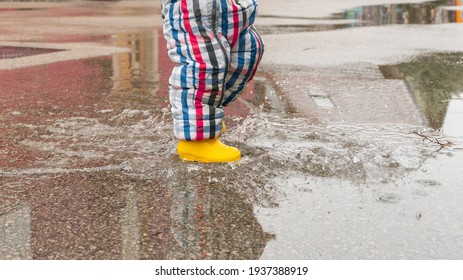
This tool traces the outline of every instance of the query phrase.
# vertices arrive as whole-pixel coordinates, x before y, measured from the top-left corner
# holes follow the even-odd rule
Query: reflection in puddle
[[[430,24],[453,23],[459,23],[463,22],[462,17],[462,10],[456,10],[450,9],[447,7],[462,6],[462,1],[460,0],[445,1],[438,1],[410,4],[395,4],[372,6],[366,6],[348,10],[344,14],[344,19],[352,19],[361,20],[360,26],[367,25],[409,24]]]
[[[462,94],[455,96],[449,103],[448,107],[448,111],[442,127],[444,133],[450,136],[454,137],[458,137],[463,140],[463,127],[462,123],[463,119],[463,92]]]
[[[397,24],[432,24],[455,23],[463,23],[463,0],[448,0],[444,1],[435,1],[422,3],[406,4],[390,4],[384,5],[366,6],[350,9],[340,14],[335,14],[328,20],[339,21],[327,24],[297,24],[265,25],[259,26],[259,31],[264,34],[278,34],[287,33],[310,32],[329,31],[355,27],[374,26]],[[298,18],[296,19],[304,20],[304,18]]]
[[[304,25],[306,24],[296,25],[295,24],[289,25],[265,25],[259,26],[259,32],[263,34],[263,35],[274,34],[296,33],[303,32],[313,32],[328,31],[341,29],[348,28],[352,26],[352,24],[347,24],[344,23],[340,24],[312,24]]]
[[[0,187],[0,198],[1,206],[5,205],[5,193],[19,201],[22,205],[0,207],[0,259],[259,259],[267,243],[273,236],[264,232],[253,212],[253,205],[247,201],[247,197],[234,190],[237,186],[235,181],[214,179],[207,183],[208,178],[220,175],[223,170],[213,174],[192,165],[185,168],[171,161],[166,161],[151,172],[156,175],[142,178],[119,172],[81,172],[24,178],[10,183],[6,179]],[[175,178],[168,174],[168,170],[176,170]],[[230,183],[229,187],[223,182]]]
[[[159,72],[158,67],[159,63],[158,52],[158,35],[156,31],[152,33],[136,34],[120,34],[113,36],[113,45],[120,47],[130,48],[130,52],[119,54],[113,56],[113,92],[116,94],[129,96],[134,95],[140,95],[144,94],[152,97],[159,89],[158,80],[159,82]]]
[[[172,232],[178,249],[172,251],[171,257],[183,259],[259,259],[268,240],[272,236],[263,232],[262,228],[255,218],[252,206],[244,202],[236,192],[220,186],[219,179],[214,179],[218,184],[207,185],[201,182],[194,188],[186,188],[174,195],[171,208]]]
[[[445,119],[448,111],[449,101],[463,91],[463,53],[446,53],[442,54],[435,54],[419,57],[409,62],[402,63],[397,65],[381,66],[380,68],[386,78],[393,79],[403,79],[407,84],[415,101],[428,121],[431,128],[438,129],[442,128]]]

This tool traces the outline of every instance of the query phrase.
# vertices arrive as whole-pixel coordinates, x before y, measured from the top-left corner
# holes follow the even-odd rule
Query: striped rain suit
[[[234,101],[245,88],[247,83],[252,79],[263,54],[263,43],[257,31],[253,26],[257,11],[257,0],[161,0],[164,23],[163,29],[167,44],[168,53],[175,66],[169,81],[169,95],[174,121],[174,136],[181,140],[194,141],[217,138],[221,132],[224,113],[223,107]]]

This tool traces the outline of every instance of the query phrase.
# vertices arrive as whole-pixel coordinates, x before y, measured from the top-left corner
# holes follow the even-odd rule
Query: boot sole
[[[179,156],[181,160],[193,162],[210,163],[226,163],[239,161],[241,157],[235,158],[237,159],[232,159],[223,161],[219,161],[207,160],[197,157],[190,155],[181,155]]]

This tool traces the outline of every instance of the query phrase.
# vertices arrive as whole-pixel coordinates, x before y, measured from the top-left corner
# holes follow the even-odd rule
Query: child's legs
[[[260,36],[255,28],[252,26],[247,28],[240,34],[239,38],[233,48],[231,53],[229,71],[227,77],[225,88],[224,97],[222,105],[226,106],[237,98],[245,89],[247,84],[253,77],[256,71],[262,57],[264,49],[264,45]]]
[[[176,63],[169,81],[170,85],[169,94],[174,122],[174,131],[175,137],[181,140],[196,140],[211,139],[217,137],[220,133],[222,125],[223,111],[221,104],[223,100],[222,94],[228,65],[227,47],[212,29],[215,18],[215,1],[182,0],[176,1],[163,0],[164,34],[166,39],[170,58]]]

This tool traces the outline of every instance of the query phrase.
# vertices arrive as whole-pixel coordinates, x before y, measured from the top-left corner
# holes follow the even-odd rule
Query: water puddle
[[[449,112],[449,107],[452,103],[452,110],[458,111],[456,104],[458,104],[463,90],[463,53],[438,53],[417,57],[409,62],[405,62],[397,65],[381,66],[379,67],[385,77],[389,79],[400,79],[405,81],[413,98],[428,122],[429,126],[435,129],[439,129],[444,128],[444,123],[447,118],[447,124],[445,130],[458,130],[459,124],[452,121],[456,117],[452,117],[455,113]]]
[[[304,204],[293,196],[297,194],[328,201],[339,197],[333,194],[339,183],[348,207],[361,207],[363,203],[345,198],[359,195],[370,204],[375,201],[386,205],[401,205],[409,196],[408,190],[388,189],[404,176],[417,169],[437,151],[438,145],[423,142],[411,133],[412,126],[360,126],[334,125],[327,127],[313,126],[306,119],[259,112],[245,119],[239,127],[231,128],[223,140],[239,147],[245,156],[239,164],[209,165],[179,162],[175,153],[175,142],[170,135],[172,121],[168,110],[162,116],[154,109],[146,111],[132,109],[119,117],[126,121],[108,122],[100,118],[62,118],[34,127],[21,127],[29,131],[43,131],[38,135],[30,135],[18,144],[26,149],[38,150],[43,154],[37,168],[2,171],[0,220],[12,228],[24,227],[24,231],[15,231],[19,240],[30,240],[30,246],[4,247],[9,249],[3,257],[8,258],[29,252],[29,258],[103,258],[256,259],[263,256],[268,243],[276,242],[272,234],[277,233],[277,240],[293,240],[277,227],[286,223],[273,221],[271,228],[266,220],[273,211],[292,214],[283,218],[288,221],[300,221],[306,216],[284,211],[287,203],[301,205],[323,215],[325,207]],[[15,213],[27,211],[26,221],[21,220]],[[323,185],[324,179],[331,182],[330,188]],[[50,242],[56,245],[51,249],[46,245]]]
[[[361,22],[358,26],[366,26],[375,25],[373,26],[396,24],[431,24],[454,23],[462,23],[463,19],[462,15],[463,11],[463,5],[461,0],[452,0],[450,1],[435,1],[422,3],[406,4],[395,4],[359,7],[345,11],[343,15],[343,19],[353,19],[361,21]]]
[[[113,56],[112,68],[109,73],[113,82],[112,93],[113,100],[117,99],[121,102],[144,104],[153,106],[153,102],[165,103],[163,106],[167,104],[166,96],[160,96],[167,93],[165,88],[160,92],[160,81],[161,77],[165,78],[168,74],[162,71],[167,69],[162,68],[162,61],[164,59],[164,53],[158,53],[158,47],[161,39],[160,34],[156,29],[156,31],[136,34],[117,34],[112,36],[113,46],[128,48],[132,51]]]
[[[164,51],[164,42],[159,29],[131,34],[117,34],[100,39],[131,51],[121,54],[2,72],[1,88],[8,88],[8,97],[2,102],[0,133],[7,136],[0,141],[0,258],[65,259],[286,259],[347,258],[461,258],[463,240],[457,229],[463,219],[459,170],[462,160],[461,101],[463,89],[461,72],[462,54],[432,54],[403,64],[382,66],[380,71],[372,65],[331,69],[274,69],[275,73],[259,73],[247,92],[227,112],[226,122],[232,124],[222,139],[240,149],[244,157],[238,164],[201,164],[181,162],[176,155],[167,91],[171,65]],[[403,79],[415,98],[405,108],[401,98],[389,103],[391,92],[408,98]],[[417,106],[429,121],[429,128],[412,118]],[[379,112],[369,98],[379,99]],[[288,92],[298,93],[296,102],[289,97]],[[453,145],[441,146],[447,141],[453,141]]]
[[[267,25],[259,26],[259,31],[262,35],[277,34],[295,33],[304,32],[314,32],[329,31],[343,29],[348,28],[352,26],[352,24],[341,23],[339,24],[302,24],[298,25],[296,24],[287,25],[283,24],[279,25]]]
[[[395,24],[407,25],[420,24],[463,23],[463,4],[462,0],[451,0],[449,1],[434,1],[422,3],[404,4],[390,4],[366,6],[359,7],[347,10],[343,13],[335,14],[330,18],[326,19],[292,18],[298,20],[331,20],[331,23],[319,24],[295,24],[263,25],[258,28],[264,34],[276,34],[289,33],[329,31],[357,27],[390,25]]]

